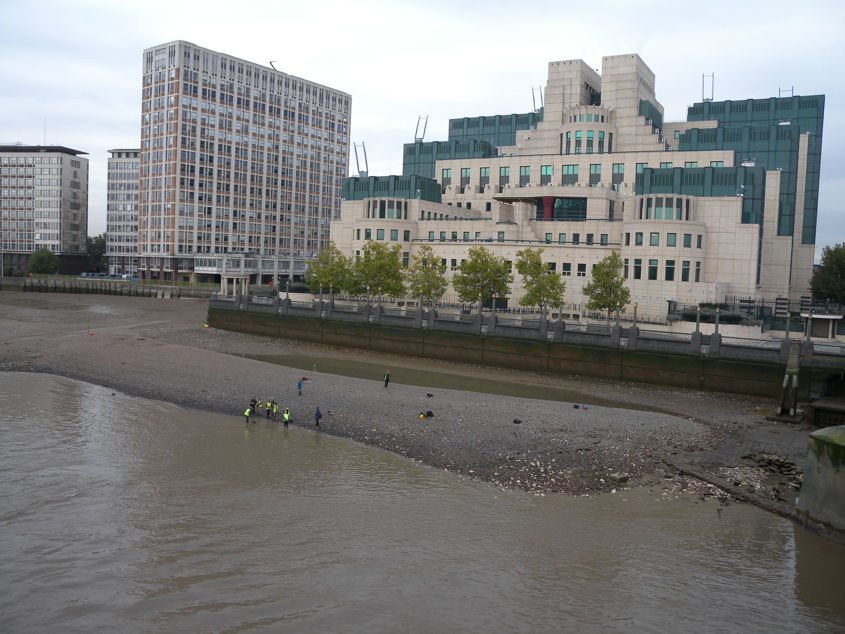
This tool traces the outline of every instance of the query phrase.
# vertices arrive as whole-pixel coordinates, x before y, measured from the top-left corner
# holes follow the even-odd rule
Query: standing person
[[[261,399],[257,399],[256,408],[253,409],[253,413],[258,415],[260,416],[261,409],[263,404]]]
[[[244,414],[245,418],[245,422],[248,424],[250,422],[250,418],[252,411],[251,407],[249,407],[245,410]]]
[[[289,425],[290,417],[290,412],[289,407],[286,407],[283,413],[284,428],[285,427],[286,429]]]
[[[274,399],[273,403],[272,412],[272,420],[277,422],[278,418],[278,404],[277,404]]]
[[[314,414],[315,423],[315,427],[319,427],[320,426],[320,422],[319,422],[322,417],[319,407],[317,407]]]
[[[391,376],[389,370],[386,370],[384,376],[384,389],[388,389],[388,385],[390,381]]]
[[[265,413],[268,420],[270,419],[270,417],[272,406],[272,402],[271,404],[272,399],[266,401],[265,408],[266,412]]]
[[[297,384],[298,395],[301,396],[302,394],[302,380],[300,379]]]
[[[256,406],[257,402],[255,397],[253,397],[250,401],[250,409],[253,411],[255,411]]]

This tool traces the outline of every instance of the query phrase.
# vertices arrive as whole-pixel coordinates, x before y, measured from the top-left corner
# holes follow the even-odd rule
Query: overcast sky
[[[447,140],[448,118],[532,111],[532,88],[544,87],[548,61],[582,59],[600,71],[602,56],[637,52],[656,75],[656,96],[665,108],[665,121],[685,121],[687,106],[702,99],[702,74],[715,73],[715,100],[771,97],[794,88],[794,95],[825,94],[826,100],[816,257],[824,246],[845,241],[845,145],[843,61],[845,57],[845,10],[840,0],[695,2],[654,0],[595,2],[476,1],[442,0],[299,2],[246,0],[189,2],[146,0],[142,2],[0,0],[0,143],[43,144],[63,145],[89,153],[89,236],[105,231],[107,150],[139,146],[142,49],[179,39],[265,65],[272,59],[277,69],[347,92],[352,96],[351,141],[366,144],[370,175],[401,174],[403,143],[412,141],[419,115],[429,115],[426,140]]]

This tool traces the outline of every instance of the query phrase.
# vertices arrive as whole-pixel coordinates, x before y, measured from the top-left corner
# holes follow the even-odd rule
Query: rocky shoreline
[[[251,397],[274,398],[283,406],[291,406],[294,424],[313,428],[312,412],[318,405],[324,414],[320,432],[340,436],[392,451],[424,463],[503,486],[543,493],[589,494],[638,485],[661,488],[665,495],[686,491],[706,497],[731,498],[711,485],[678,472],[666,460],[692,461],[706,469],[742,468],[751,473],[764,468],[741,456],[768,453],[802,466],[806,432],[793,426],[770,423],[763,417],[774,409],[774,403],[758,398],[530,373],[329,348],[206,328],[207,301],[198,299],[160,300],[147,298],[0,292],[0,299],[0,370],[51,373],[99,384],[133,395],[167,401],[186,407],[232,415],[233,424],[243,424],[242,412]],[[281,365],[285,357],[314,359],[314,370],[331,360],[342,362],[362,376],[345,376]],[[538,399],[494,393],[504,381],[512,393],[563,390],[576,401]],[[406,383],[403,379],[422,368],[437,375],[439,386]],[[490,383],[489,393],[451,388],[471,380],[475,386]],[[388,389],[383,388],[381,367],[390,368],[393,378]],[[302,396],[296,395],[296,382],[307,376]],[[275,364],[257,359],[268,354],[281,361]],[[430,410],[435,416],[419,419],[419,412]],[[593,402],[618,404],[615,408]]]

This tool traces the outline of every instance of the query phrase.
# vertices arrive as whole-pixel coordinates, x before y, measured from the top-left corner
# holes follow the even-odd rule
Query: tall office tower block
[[[88,203],[88,160],[79,156],[87,153],[60,146],[0,145],[0,256],[5,267],[21,270],[26,269],[31,254],[38,249],[47,249],[61,257],[60,273],[76,273],[84,270],[87,253]]]
[[[137,252],[138,232],[138,214],[140,149],[114,149],[109,151],[111,156],[108,160],[107,208],[106,252],[108,260],[108,273],[112,275],[138,275],[138,256]]]
[[[258,284],[279,277],[290,279],[304,274],[307,263],[329,239],[329,223],[340,214],[342,179],[347,175],[350,114],[350,95],[329,87],[183,41],[176,41],[146,49],[143,54],[138,252],[140,276],[147,278],[216,281],[224,272],[245,275]]]

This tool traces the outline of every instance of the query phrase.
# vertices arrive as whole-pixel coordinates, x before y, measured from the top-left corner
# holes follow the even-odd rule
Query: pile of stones
[[[776,481],[771,487],[770,494],[772,498],[785,501],[794,499],[794,493],[801,488],[803,481],[803,474],[798,469],[794,462],[782,456],[767,453],[745,454],[742,459],[749,460],[757,464],[760,468],[772,475]]]

